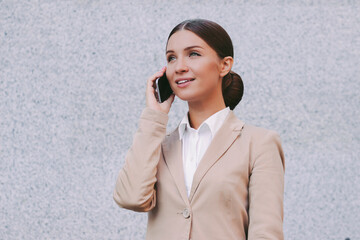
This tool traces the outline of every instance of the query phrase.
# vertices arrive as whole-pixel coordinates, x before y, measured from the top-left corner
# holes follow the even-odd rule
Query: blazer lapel
[[[178,129],[174,130],[162,144],[164,157],[165,162],[175,182],[179,192],[185,203],[189,206],[189,200],[186,191],[184,175],[182,155],[182,146],[181,142],[179,138]]]
[[[212,140],[209,146],[200,162],[198,167],[194,175],[189,199],[190,203],[201,181],[210,168],[217,162],[232,144],[240,135],[243,127],[244,123],[236,117],[232,110],[230,111],[222,126],[215,135]]]

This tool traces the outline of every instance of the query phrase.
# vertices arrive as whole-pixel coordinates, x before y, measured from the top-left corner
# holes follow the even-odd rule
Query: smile
[[[183,84],[194,80],[195,79],[189,79],[191,78],[187,79],[179,79],[175,81],[177,85],[178,84],[179,86],[179,84]]]

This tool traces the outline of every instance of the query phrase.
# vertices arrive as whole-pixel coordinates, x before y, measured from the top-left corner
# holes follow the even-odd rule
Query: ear
[[[226,56],[228,57],[225,57],[221,60],[220,77],[223,77],[230,72],[233,64],[233,58],[230,56]]]

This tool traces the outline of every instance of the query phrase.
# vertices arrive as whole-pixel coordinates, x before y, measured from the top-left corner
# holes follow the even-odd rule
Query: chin
[[[197,94],[186,93],[182,92],[179,92],[174,94],[179,98],[184,101],[190,102],[192,101],[196,101],[196,99],[199,99],[199,95],[198,97]]]

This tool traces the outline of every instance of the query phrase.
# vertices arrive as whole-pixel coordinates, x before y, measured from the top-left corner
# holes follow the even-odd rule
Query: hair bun
[[[231,70],[228,74],[223,77],[222,84],[222,90],[223,96],[225,103],[226,106],[233,110],[236,106],[241,100],[243,95],[244,87],[243,82],[240,76],[236,73],[232,71]]]

